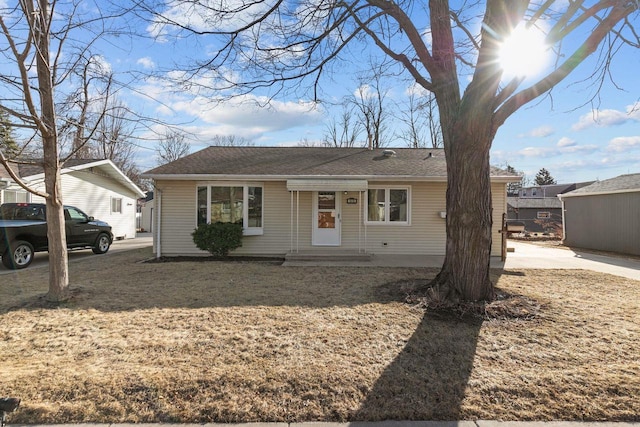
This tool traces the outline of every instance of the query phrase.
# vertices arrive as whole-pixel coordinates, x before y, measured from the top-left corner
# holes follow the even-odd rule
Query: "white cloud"
[[[573,139],[566,137],[564,137],[560,139],[557,144],[558,147],[568,147],[575,146],[577,143]]]
[[[566,147],[559,148],[559,154],[567,154],[576,153],[589,154],[597,151],[601,148],[599,146],[591,144],[592,145],[574,145]]]
[[[617,137],[610,140],[606,150],[616,152],[625,152],[633,150],[640,147],[640,136],[632,136],[628,137]]]
[[[368,84],[364,84],[354,90],[353,95],[355,97],[358,99],[367,100],[375,98],[375,92],[373,88],[369,85]]]
[[[419,97],[425,97],[429,96],[430,92],[422,86],[416,82],[415,82],[406,87],[404,93],[407,97],[413,95]],[[356,94],[357,96],[357,92],[356,90]]]
[[[139,59],[138,59],[136,63],[147,69],[151,69],[155,68],[155,62],[149,57],[143,57]]]
[[[110,63],[103,56],[99,55],[94,55],[96,56],[91,57],[90,64],[90,70],[94,73],[98,75],[102,75],[102,76],[110,74],[112,71],[112,67]]]
[[[640,102],[636,102],[635,104],[630,105],[625,108],[625,111],[611,109],[599,110],[592,110],[591,112],[581,116],[577,123],[572,126],[572,130],[579,131],[593,127],[609,127],[623,124],[629,121],[640,121]]]
[[[226,0],[222,9],[238,11],[236,13],[220,13],[220,2],[216,0],[202,0],[198,2],[168,2],[170,6],[160,12],[161,17],[155,19],[154,23],[148,25],[146,31],[160,42],[167,42],[167,34],[178,31],[180,27],[187,28],[196,31],[230,31],[247,24],[266,12],[270,5],[266,2],[256,2],[248,8],[242,0]]]
[[[552,135],[555,131],[552,126],[544,125],[539,127],[532,130],[529,134],[529,136],[534,137],[544,137]]]
[[[567,138],[562,138],[557,144],[556,146],[546,147],[527,147],[517,152],[516,155],[532,158],[548,158],[568,154],[582,153],[583,154],[590,154],[599,150],[598,145],[579,145],[573,141]]]
[[[517,154],[526,157],[546,158],[553,156],[557,153],[557,149],[550,147],[526,147],[525,149],[519,150]]]
[[[212,106],[207,99],[197,98],[190,102],[176,105],[176,109],[197,117],[206,123],[215,124],[218,129],[223,130],[222,134],[251,134],[255,136],[263,133],[283,130],[317,123],[322,119],[322,114],[315,104],[308,102],[294,102],[268,101],[267,99],[250,95],[234,98],[224,103]]]
[[[197,136],[199,140],[205,141],[216,135],[233,135],[240,136],[250,139],[255,139],[267,133],[308,126],[314,126],[319,124],[323,118],[323,112],[315,103],[302,101],[296,102],[292,101],[286,102],[278,101],[252,95],[239,96],[220,103],[216,103],[202,96],[186,96],[190,93],[177,94],[166,91],[160,86],[151,85],[146,94],[153,93],[154,98],[163,101],[155,111],[167,117],[172,117],[173,122],[191,123],[187,131]]]

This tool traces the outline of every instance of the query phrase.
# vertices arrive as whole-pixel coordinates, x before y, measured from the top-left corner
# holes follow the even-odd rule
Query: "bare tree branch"
[[[602,20],[586,39],[573,53],[569,58],[556,69],[535,84],[528,88],[517,93],[502,104],[495,114],[494,128],[496,129],[504,123],[508,117],[528,102],[547,92],[563,80],[579,65],[590,55],[595,52],[599,45],[618,23],[622,21],[632,13],[638,10],[639,5],[631,2],[628,4],[613,7],[605,19]]]

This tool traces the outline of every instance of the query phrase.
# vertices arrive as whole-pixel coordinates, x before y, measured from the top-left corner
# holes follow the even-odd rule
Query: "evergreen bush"
[[[242,239],[243,231],[242,224],[215,222],[217,223],[202,224],[191,234],[194,242],[199,249],[207,251],[215,256],[227,257],[230,251],[242,246]]]

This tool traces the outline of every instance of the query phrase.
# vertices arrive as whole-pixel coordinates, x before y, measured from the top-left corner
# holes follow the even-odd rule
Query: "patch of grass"
[[[507,302],[536,312],[534,316],[513,317],[496,313],[487,317],[442,316],[403,301],[409,293],[400,284],[428,279],[438,272],[432,269],[333,267],[284,267],[265,262],[186,262],[141,263],[152,255],[148,249],[93,257],[70,265],[73,299],[58,307],[48,307],[42,298],[47,289],[47,269],[31,269],[0,276],[0,374],[1,394],[22,397],[22,407],[10,417],[10,423],[131,422],[168,422],[337,421],[397,419],[610,420],[640,421],[640,282],[581,270],[531,270],[495,272],[495,279]]]

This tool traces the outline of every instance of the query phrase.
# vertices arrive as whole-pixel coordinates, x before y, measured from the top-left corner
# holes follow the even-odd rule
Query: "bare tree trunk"
[[[489,153],[492,139],[488,125],[479,126],[471,120],[461,120],[463,124],[455,126],[451,129],[452,142],[444,145],[448,163],[447,211],[447,227],[446,254],[442,269],[430,285],[436,290],[439,296],[449,302],[491,300],[494,296],[494,288],[489,276],[492,235],[492,204]]]
[[[491,300],[494,296],[493,284],[489,277],[489,265],[491,257],[491,229],[492,225],[491,192],[491,184],[489,176],[489,149],[480,150],[469,143],[457,144],[449,155],[457,157],[454,161],[448,161],[447,214],[447,243],[446,254],[442,269],[430,285],[437,289],[439,295],[449,302]]]
[[[45,148],[45,156],[44,167],[46,192],[51,196],[46,199],[47,219],[47,229],[49,260],[49,289],[45,299],[54,302],[60,302],[69,298],[69,284],[68,261],[65,227],[64,209],[60,191],[60,169],[58,164],[57,149],[53,153]],[[52,142],[44,141],[45,147]]]
[[[47,0],[40,0],[40,9],[37,14],[39,32],[36,32],[36,45],[39,51],[36,62],[42,118],[40,125],[40,129],[43,141],[45,190],[48,195],[46,199],[47,213],[47,230],[49,257],[49,290],[46,297],[47,301],[60,302],[68,298],[69,279],[64,210],[61,193],[60,180],[61,182],[59,160],[56,119],[52,72],[49,60],[49,34],[47,30],[50,20]]]

